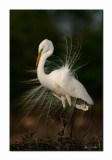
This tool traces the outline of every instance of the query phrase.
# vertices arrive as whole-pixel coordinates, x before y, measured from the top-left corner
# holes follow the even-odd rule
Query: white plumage
[[[37,71],[37,75],[40,82],[43,86],[51,90],[54,96],[60,99],[64,108],[66,105],[66,100],[70,106],[73,105],[77,108],[85,111],[89,109],[89,106],[93,105],[94,103],[93,101],[87,92],[85,88],[72,74],[67,64],[59,69],[53,71],[49,74],[45,74],[44,69],[44,65],[46,61],[47,58],[53,54],[54,48],[52,42],[46,39],[40,43],[39,48],[39,55],[37,60],[36,67],[38,64]],[[81,104],[80,102],[81,100]]]

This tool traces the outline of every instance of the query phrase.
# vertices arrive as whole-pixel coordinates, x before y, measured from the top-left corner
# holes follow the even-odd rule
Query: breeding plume
[[[40,43],[39,48],[38,57],[36,63],[37,71],[37,75],[38,79],[42,86],[51,91],[53,95],[54,96],[62,102],[62,106],[65,108],[67,103],[68,103],[70,107],[71,105],[79,109],[81,109],[85,111],[87,111],[92,104],[93,106],[93,101],[86,90],[82,83],[78,81],[72,73],[70,69],[69,64],[66,64],[58,69],[55,70],[48,74],[46,74],[44,70],[44,66],[48,57],[52,56],[54,49],[53,43],[49,40],[45,39]]]
[[[75,45],[72,44],[72,38],[70,37],[65,36],[63,41],[59,44],[61,44],[61,50],[63,47],[63,51],[59,52],[60,54],[57,53],[53,55],[54,49],[53,43],[49,40],[46,39],[41,42],[38,49],[38,55],[36,63],[36,68],[30,69],[29,68],[28,73],[34,74],[33,76],[37,77],[26,81],[26,83],[31,84],[32,84],[33,88],[24,93],[24,94],[20,100],[20,104],[23,108],[24,111],[26,111],[25,116],[22,120],[22,121],[32,112],[35,114],[38,119],[36,123],[40,122],[39,121],[43,116],[46,117],[46,125],[47,123],[48,118],[55,120],[63,114],[66,109],[67,109],[68,113],[70,112],[70,117],[75,107],[84,111],[87,111],[92,104],[93,106],[93,101],[87,92],[84,86],[78,80],[76,72],[80,67],[76,68],[76,62],[78,61],[80,53],[81,47],[80,43],[79,42]],[[62,42],[64,42],[63,44],[62,46]]]

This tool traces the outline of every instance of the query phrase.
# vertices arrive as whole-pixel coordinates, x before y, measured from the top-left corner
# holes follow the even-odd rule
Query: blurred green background
[[[15,129],[16,124],[17,126],[18,118],[21,114],[17,108],[17,104],[16,100],[23,94],[25,90],[30,89],[31,86],[19,82],[33,77],[24,71],[26,69],[33,66],[35,70],[35,65],[38,52],[38,46],[42,40],[46,38],[52,41],[54,45],[55,49],[54,54],[57,55],[58,49],[57,44],[63,36],[63,33],[70,30],[74,39],[76,38],[75,35],[81,35],[82,45],[80,63],[89,63],[84,67],[77,72],[79,79],[83,84],[93,99],[95,103],[92,109],[91,113],[92,127],[95,132],[99,131],[102,135],[103,115],[103,107],[102,103],[103,93],[102,87],[103,87],[103,10],[10,10],[10,109],[11,113],[10,116],[10,121],[11,137],[14,137],[17,133],[21,133],[21,129]]]

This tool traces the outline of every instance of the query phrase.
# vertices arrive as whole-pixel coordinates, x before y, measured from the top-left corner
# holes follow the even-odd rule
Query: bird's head
[[[46,57],[48,57],[53,53],[54,49],[54,48],[53,44],[50,40],[46,39],[44,40],[40,43],[38,51],[38,55],[36,63],[36,68],[38,64],[41,56],[46,55]]]

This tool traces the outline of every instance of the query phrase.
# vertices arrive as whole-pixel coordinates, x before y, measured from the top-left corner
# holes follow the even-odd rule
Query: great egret
[[[51,93],[61,101],[64,108],[65,108],[66,101],[66,99],[69,105],[69,106],[73,105],[77,108],[82,110],[87,111],[91,105],[95,104],[94,103],[92,99],[87,92],[85,88],[72,74],[68,65],[63,66],[59,69],[57,69],[53,71],[49,74],[45,74],[44,70],[44,66],[47,59],[47,58],[53,54],[54,48],[53,44],[50,40],[46,39],[42,41],[39,46],[39,50],[38,57],[36,63],[37,71],[37,75],[40,82],[45,88],[47,88],[53,92]]]
[[[60,117],[62,121],[63,125],[63,132],[67,121],[68,124],[70,120],[71,122],[70,137],[72,137],[73,126],[74,120],[75,107],[84,111],[87,111],[94,103],[93,101],[87,92],[84,86],[78,81],[76,71],[83,66],[76,67],[76,63],[79,58],[81,47],[79,40],[75,45],[73,45],[73,41],[71,36],[66,36],[64,37],[64,41],[61,41],[60,46],[61,44],[61,50],[63,47],[63,50],[60,55],[61,56],[52,55],[54,50],[54,47],[51,41],[46,39],[41,42],[38,49],[39,50],[38,55],[38,57],[36,63],[36,69],[28,69],[28,73],[35,74],[35,77],[37,73],[37,77],[26,81],[26,83],[35,84],[34,88],[31,89],[24,93],[24,94],[20,99],[20,103],[19,103],[22,107],[24,111],[26,111],[24,118],[22,119],[20,123],[25,119],[26,119],[31,112],[32,112],[36,115],[37,119],[36,124],[37,125],[39,121],[43,116],[47,118],[46,119],[45,127],[48,121],[48,117],[54,124],[54,121]],[[70,111],[69,117],[66,117],[65,112],[67,108],[68,114]],[[54,60],[46,59],[51,56],[52,57],[54,57]],[[66,107],[66,100],[71,107]],[[62,46],[62,42],[64,42],[63,44]]]

